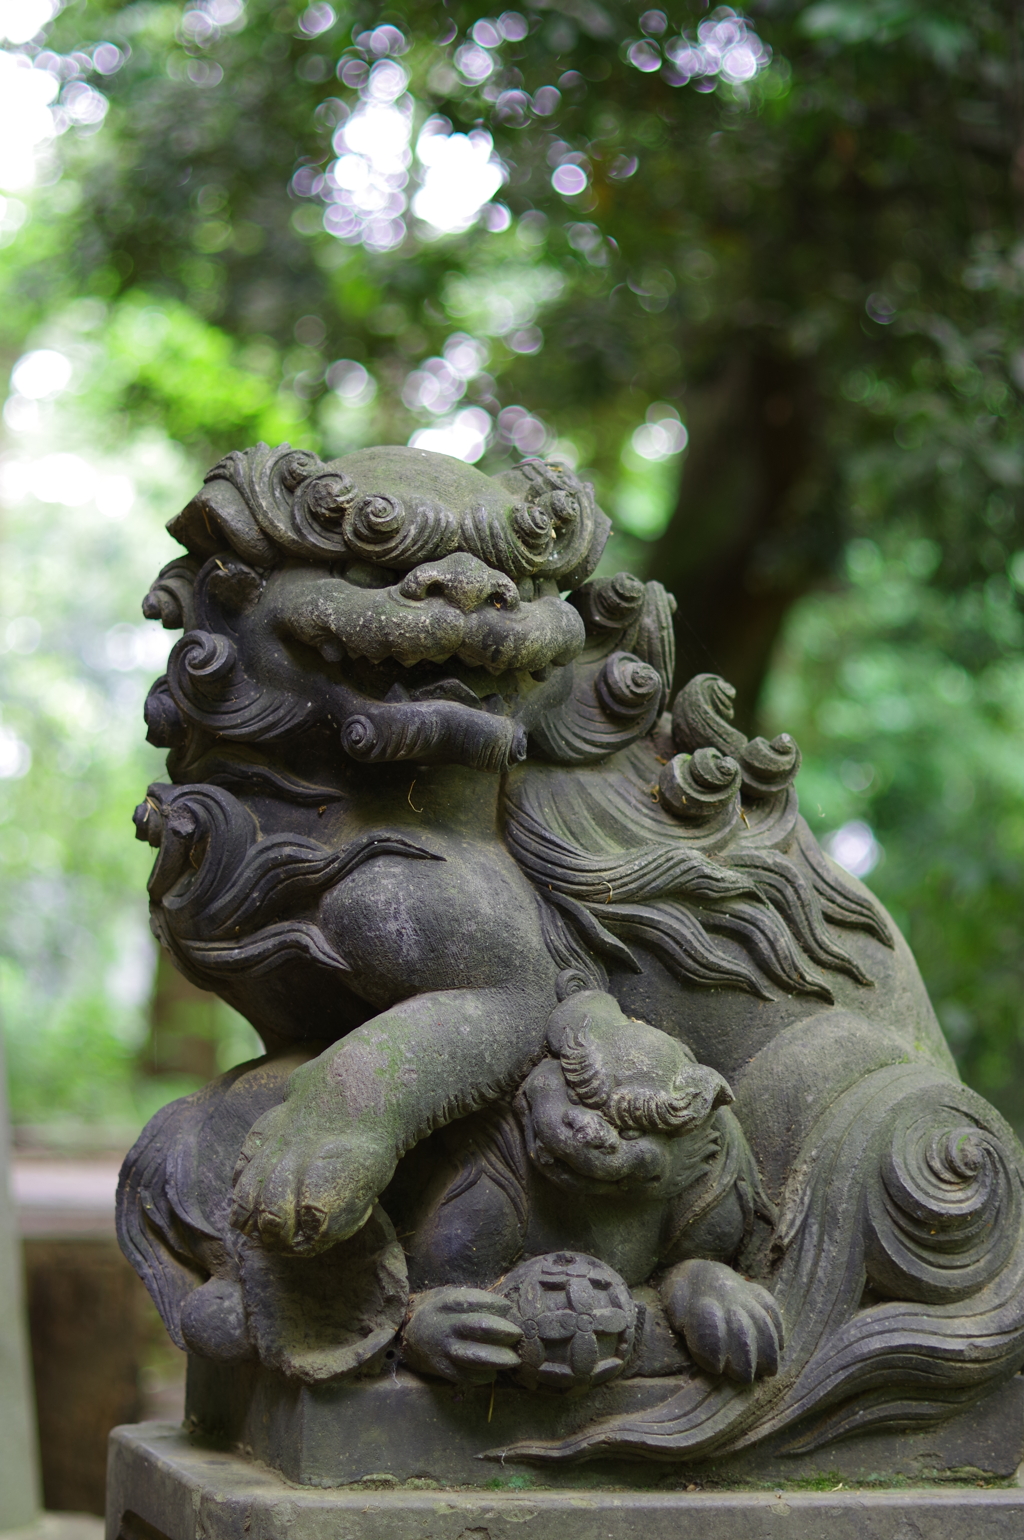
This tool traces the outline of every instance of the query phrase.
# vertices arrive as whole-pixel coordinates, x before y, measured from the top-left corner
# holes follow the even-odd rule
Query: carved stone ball
[[[525,1333],[518,1349],[522,1367],[513,1377],[526,1388],[584,1393],[621,1374],[632,1353],[637,1323],[637,1306],[624,1280],[611,1268],[593,1257],[571,1252],[560,1252],[527,1260],[507,1274],[499,1290],[513,1305],[512,1319]]]

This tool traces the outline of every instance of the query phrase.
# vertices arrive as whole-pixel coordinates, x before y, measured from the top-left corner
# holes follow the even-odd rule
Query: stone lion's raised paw
[[[784,1339],[784,1328],[778,1305],[768,1290],[739,1276],[734,1270],[716,1261],[690,1260],[671,1269],[662,1281],[661,1294],[670,1323],[679,1336],[683,1337],[695,1362],[708,1372],[749,1384],[758,1378],[777,1374]]]
[[[235,1172],[231,1224],[271,1249],[301,1255],[313,1255],[353,1235],[369,1218],[375,1199],[389,1181],[394,1165],[393,1154],[376,1146],[362,1134],[339,1133],[336,1127],[325,1129],[311,1116],[307,1107],[287,1101],[261,1117],[246,1136]]]

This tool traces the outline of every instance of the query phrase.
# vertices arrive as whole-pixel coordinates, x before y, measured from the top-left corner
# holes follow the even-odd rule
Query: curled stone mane
[[[647,738],[584,773],[527,766],[512,777],[506,801],[506,838],[516,860],[547,902],[555,905],[588,947],[608,965],[641,970],[628,945],[632,942],[652,950],[680,980],[710,987],[729,986],[771,1000],[771,983],[788,993],[834,1001],[828,974],[840,973],[867,987],[873,981],[836,937],[831,927],[859,928],[890,948],[893,941],[877,910],[823,856],[799,812],[792,781],[800,760],[792,740],[747,740],[720,718],[720,734],[707,696],[726,701],[724,681],[714,680],[700,695],[703,720],[676,730],[676,742],[704,738],[693,754],[682,752],[665,764]],[[714,736],[741,758],[726,757],[707,740]],[[738,944],[751,966],[717,938]],[[677,813],[666,786],[684,798]]]

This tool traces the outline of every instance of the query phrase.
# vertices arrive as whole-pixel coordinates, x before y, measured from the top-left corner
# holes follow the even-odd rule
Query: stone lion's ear
[[[679,1098],[680,1102],[688,1102],[686,1123],[695,1124],[702,1121],[714,1111],[733,1102],[735,1097],[727,1081],[716,1071],[705,1065],[696,1064],[678,1076],[673,1087],[673,1095]]]
[[[193,555],[206,558],[229,548],[244,559],[260,565],[267,565],[273,562],[276,553],[272,544],[262,532],[240,491],[229,481],[218,477],[205,484],[183,511],[169,522],[167,531]]]

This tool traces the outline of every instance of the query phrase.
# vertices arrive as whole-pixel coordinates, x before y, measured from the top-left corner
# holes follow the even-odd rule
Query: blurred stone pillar
[[[7,1109],[7,1087],[2,1038],[0,1034],[0,1531],[29,1525],[37,1515],[39,1487],[35,1415],[28,1357],[23,1295],[22,1255],[10,1185],[10,1133]]]

